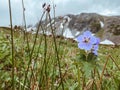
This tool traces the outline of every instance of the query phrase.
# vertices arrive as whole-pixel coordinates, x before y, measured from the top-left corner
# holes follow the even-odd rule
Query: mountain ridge
[[[64,32],[68,29],[70,29],[71,33],[75,34],[73,35],[74,37],[77,32],[75,31],[83,32],[87,30],[89,30],[93,33],[100,37],[102,41],[103,40],[107,39],[110,40],[116,44],[116,45],[120,45],[120,16],[106,16],[95,13],[81,13],[76,15],[70,14],[65,15],[61,16],[58,16],[54,18],[52,18],[52,21],[56,20],[55,21],[55,26],[57,29],[55,31],[57,36],[58,35],[62,35],[62,28],[64,27],[64,31],[63,32]],[[44,20],[43,23],[45,23]],[[47,25],[49,24],[48,22]]]

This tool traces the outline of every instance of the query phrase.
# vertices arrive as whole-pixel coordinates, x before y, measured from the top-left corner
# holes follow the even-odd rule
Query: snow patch
[[[44,34],[48,35],[52,35],[53,34],[49,31],[45,31]],[[39,34],[43,34],[43,31],[39,31]],[[35,32],[34,34],[36,34]]]
[[[30,27],[28,28],[27,28],[26,32],[31,32],[31,33],[36,31],[36,27]]]
[[[80,35],[80,31],[75,30],[71,30],[68,28],[66,28],[63,34],[64,37],[66,38],[70,38],[74,39],[78,36]]]
[[[74,38],[74,37],[71,32],[71,30],[67,28],[64,32],[63,35],[64,37],[69,38]]]
[[[100,43],[100,44],[109,45],[115,45],[113,42],[107,39],[101,42]]]
[[[104,26],[104,24],[101,20],[100,22],[101,28],[105,27]]]

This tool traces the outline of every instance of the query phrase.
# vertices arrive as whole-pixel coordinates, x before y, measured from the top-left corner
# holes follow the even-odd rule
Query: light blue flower
[[[93,34],[89,31],[87,31],[83,33],[84,34],[77,37],[78,45],[79,48],[85,50],[85,51],[89,51],[95,54],[96,55],[98,55],[97,51],[98,51],[100,40],[100,39],[92,35]]]
[[[95,36],[92,36],[92,33],[89,31],[87,31],[83,33],[83,35],[78,36],[77,39],[78,43],[78,47],[81,49],[87,50],[91,50],[93,46],[94,43],[95,45],[96,41],[96,40]]]

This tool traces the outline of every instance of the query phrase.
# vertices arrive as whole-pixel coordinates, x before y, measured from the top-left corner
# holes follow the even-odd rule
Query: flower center
[[[91,38],[88,38],[84,37],[84,41],[82,42],[89,43],[90,39]]]

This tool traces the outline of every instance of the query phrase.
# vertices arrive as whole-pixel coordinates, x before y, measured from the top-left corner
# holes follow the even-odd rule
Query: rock
[[[120,16],[104,16],[94,13],[83,13],[76,15],[68,14],[63,16],[59,16],[54,19],[51,20],[55,20],[55,34],[58,36],[65,36],[65,34],[63,34],[68,32],[66,31],[70,31],[66,35],[70,37],[68,34],[69,34],[70,32],[72,37],[76,37],[82,33],[83,32],[87,30],[89,30],[93,33],[99,36],[100,36],[100,37],[102,41],[106,40],[106,39],[111,41],[115,43],[116,45],[120,45]],[[46,25],[49,26],[49,22],[42,21],[42,25]],[[50,30],[50,29],[51,28],[47,29]]]

